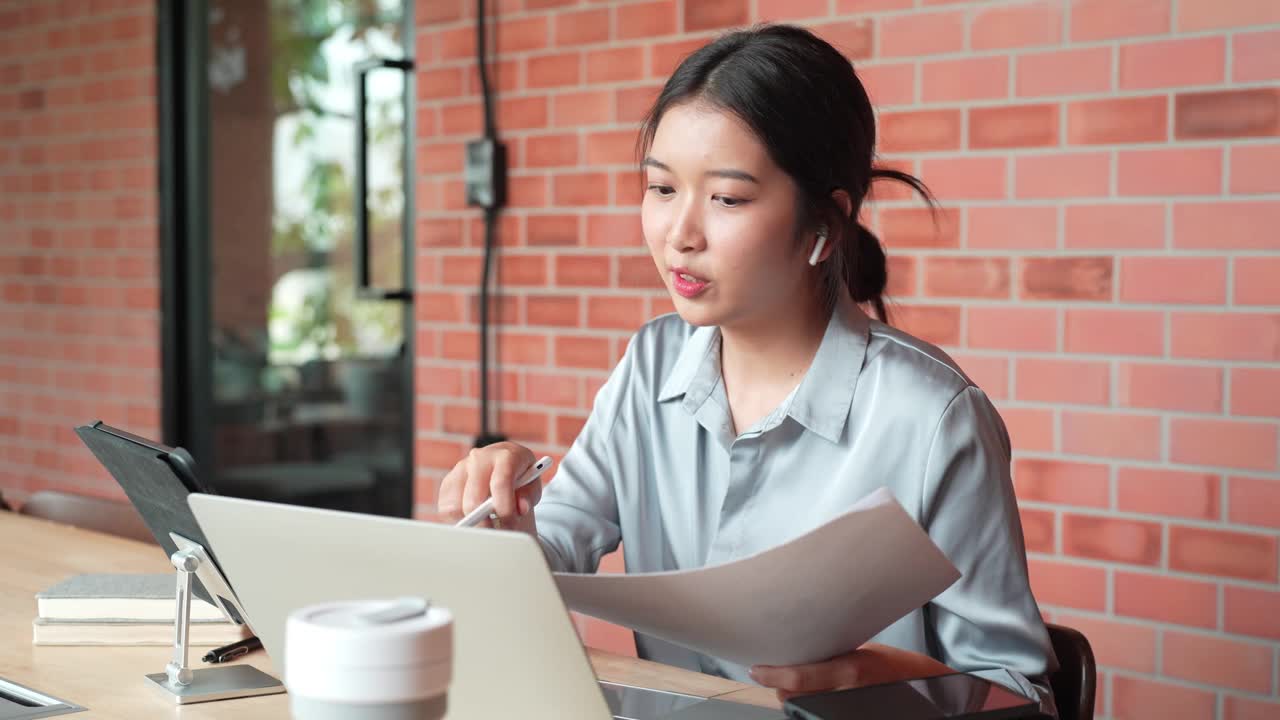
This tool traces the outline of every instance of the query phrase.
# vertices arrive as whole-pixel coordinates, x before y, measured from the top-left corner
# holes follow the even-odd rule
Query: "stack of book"
[[[89,574],[74,576],[36,594],[38,616],[33,623],[33,642],[37,645],[172,645],[175,639],[174,620],[176,609],[176,580],[173,574]],[[195,646],[221,646],[241,640],[250,634],[247,628],[229,622],[213,604],[192,597],[189,644]]]

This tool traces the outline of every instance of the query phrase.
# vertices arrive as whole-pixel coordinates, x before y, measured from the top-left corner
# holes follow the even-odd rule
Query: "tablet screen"
[[[816,720],[834,720],[840,718],[918,720],[943,720],[948,718],[1019,717],[1023,709],[1029,717],[1039,704],[1000,685],[970,674],[957,673],[935,677],[792,698],[787,704],[793,716]]]

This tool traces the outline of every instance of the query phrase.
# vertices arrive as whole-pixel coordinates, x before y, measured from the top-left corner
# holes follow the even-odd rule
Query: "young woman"
[[[847,58],[808,31],[790,26],[767,26],[722,36],[688,57],[667,82],[642,128],[646,190],[642,205],[643,235],[678,310],[642,327],[596,398],[591,415],[544,492],[537,482],[514,493],[512,481],[535,460],[530,450],[509,442],[475,450],[447,475],[440,489],[440,510],[459,518],[492,495],[500,527],[534,534],[555,570],[595,572],[601,557],[623,543],[626,567],[632,573],[694,568],[752,554],[793,538],[831,519],[879,486],[887,486],[964,577],[926,606],[901,619],[864,646],[821,663],[790,667],[741,667],[637,634],[640,656],[778,689],[781,696],[963,671],[1010,670],[1022,690],[1054,709],[1043,675],[1057,665],[1028,581],[1024,545],[1009,474],[1010,446],[1005,426],[985,394],[941,350],[885,324],[886,260],[878,240],[856,219],[872,181],[884,177],[925,189],[909,175],[873,168],[874,115],[867,95]]]

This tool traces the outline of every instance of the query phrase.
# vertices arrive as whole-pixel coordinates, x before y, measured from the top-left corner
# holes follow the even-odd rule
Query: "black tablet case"
[[[76,433],[121,487],[169,558],[178,548],[168,534],[174,532],[203,546],[217,567],[215,552],[203,534],[187,503],[187,496],[192,492],[212,492],[189,469],[193,465],[185,458],[169,458],[182,451],[150,441],[106,425],[100,421],[76,428]],[[196,596],[212,604],[212,597],[193,575],[191,588]],[[186,459],[185,468],[180,464]]]

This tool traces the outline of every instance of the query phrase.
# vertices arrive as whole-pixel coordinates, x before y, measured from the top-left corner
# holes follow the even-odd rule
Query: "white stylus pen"
[[[474,509],[455,525],[458,526],[475,526],[489,516],[493,511],[494,503],[491,496]],[[519,489],[538,479],[542,473],[551,465],[552,459],[548,456],[542,456],[514,485],[514,491]]]

